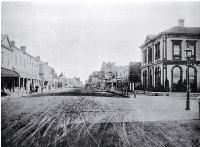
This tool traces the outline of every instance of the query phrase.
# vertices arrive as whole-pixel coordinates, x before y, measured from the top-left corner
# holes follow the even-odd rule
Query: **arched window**
[[[143,86],[145,86],[146,88],[147,84],[147,71],[145,69],[143,72]]]
[[[181,78],[181,71],[179,67],[175,67],[173,70],[173,84],[175,84],[179,82],[180,82]]]
[[[189,70],[189,80],[191,92],[196,92],[197,86],[197,81],[196,83],[197,79],[196,81],[197,77],[195,76],[197,76],[196,72],[196,68],[192,67],[190,67]]]
[[[177,65],[173,67],[172,70],[172,91],[176,92],[180,92],[182,87],[182,68],[179,66]]]
[[[161,71],[160,67],[156,67],[155,70],[155,86],[157,86],[161,85]]]
[[[148,84],[149,86],[153,86],[153,81],[152,79],[153,75],[152,77],[153,72],[152,74],[152,69],[149,69],[149,76],[148,80],[149,80]]]

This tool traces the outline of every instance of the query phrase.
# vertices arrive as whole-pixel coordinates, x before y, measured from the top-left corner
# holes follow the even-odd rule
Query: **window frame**
[[[156,43],[155,44],[155,60],[160,59],[160,41]]]
[[[148,49],[148,63],[152,63],[153,61],[153,51],[152,47],[149,46]]]
[[[172,42],[172,59],[175,60],[181,60],[182,58],[182,40],[171,40]],[[175,45],[178,45],[179,47],[179,55],[175,54],[174,53],[174,49]]]
[[[186,40],[186,44],[188,49],[190,45],[192,46],[194,46],[194,54],[192,54],[191,59],[196,60],[196,44],[197,40]],[[193,45],[191,45],[191,44],[192,44]]]
[[[147,64],[147,50],[146,48],[143,52],[143,56],[144,60],[143,59],[144,64]]]

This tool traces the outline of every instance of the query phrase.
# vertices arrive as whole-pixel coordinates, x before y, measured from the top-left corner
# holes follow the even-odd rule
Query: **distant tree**
[[[63,77],[64,75],[62,71],[59,76],[59,77]]]

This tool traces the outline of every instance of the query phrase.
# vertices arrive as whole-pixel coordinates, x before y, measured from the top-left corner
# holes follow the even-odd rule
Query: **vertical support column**
[[[14,80],[12,81],[14,81],[12,85],[13,91],[14,93],[15,87],[15,77],[13,78]]]
[[[190,89],[189,76],[189,68],[187,64],[187,72],[186,70],[187,74],[187,93],[186,106],[185,110],[190,110]],[[188,62],[189,65],[189,57],[187,62]]]
[[[199,113],[199,120],[200,118],[200,96],[198,96],[198,101]]]
[[[20,82],[20,76],[18,80],[19,80],[19,83],[18,84],[20,89],[21,89]]]
[[[22,78],[22,83],[23,81],[22,87],[26,87],[24,85],[24,78]]]

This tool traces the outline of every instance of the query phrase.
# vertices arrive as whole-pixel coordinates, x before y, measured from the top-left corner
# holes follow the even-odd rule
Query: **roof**
[[[12,51],[13,51],[11,47],[10,41],[8,37],[9,36],[5,34],[1,34],[1,46]]]
[[[171,34],[172,32],[172,34],[176,33],[180,34],[178,33],[183,34],[200,34],[200,27],[184,27],[176,26],[174,27],[173,27],[162,32],[161,33],[167,34]]]
[[[5,38],[9,36],[5,34],[1,34],[1,41],[5,39]]]
[[[151,41],[161,35],[168,34],[185,34],[196,35],[200,35],[200,27],[185,27],[175,26],[173,27],[163,31],[156,35],[147,35],[147,36],[143,45],[139,46],[141,47],[145,45],[147,43]]]

